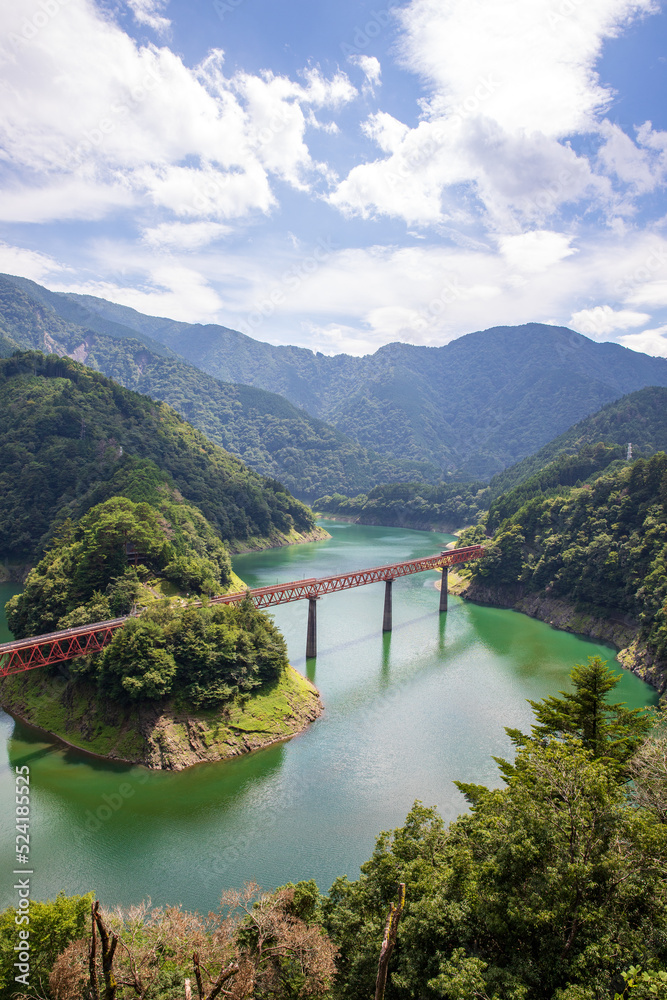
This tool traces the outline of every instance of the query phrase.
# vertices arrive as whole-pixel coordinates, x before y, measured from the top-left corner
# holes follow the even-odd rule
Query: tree
[[[532,727],[532,740],[567,739],[576,738],[595,759],[603,758],[619,767],[621,775],[625,774],[624,767],[637,750],[654,724],[653,715],[642,709],[628,709],[623,703],[609,703],[607,696],[619,683],[622,675],[613,672],[599,656],[588,657],[588,664],[576,664],[570,674],[574,692],[561,691],[558,696],[550,696],[538,702],[529,700],[537,721]],[[514,729],[506,729],[516,746],[524,746],[529,738]],[[497,758],[504,774],[512,773],[514,766]]]
[[[50,971],[58,955],[62,953],[72,941],[82,937],[87,926],[93,894],[67,897],[61,892],[54,901],[30,901],[29,909],[30,947],[30,986],[42,993],[47,992]],[[15,923],[17,912],[13,906],[0,913],[0,1000],[9,1000],[20,990],[14,979],[16,972],[13,964],[16,960],[15,946],[18,942],[18,931],[23,926]]]
[[[120,701],[134,701],[153,700],[165,697],[171,692],[177,668],[173,656],[166,648],[166,639],[164,631],[158,622],[144,615],[140,618],[130,620],[115,633],[111,642],[101,654],[100,677],[103,692]]]
[[[473,789],[470,814],[460,817],[445,831],[436,813],[416,804],[403,827],[379,838],[376,850],[356,883],[338,879],[325,906],[326,927],[341,953],[333,994],[346,1000],[366,1000],[372,993],[382,927],[382,913],[398,882],[406,882],[406,904],[390,969],[386,1000],[470,1000],[474,997],[501,1000],[607,1000],[621,973],[640,962],[647,970],[664,967],[667,956],[667,891],[662,874],[667,858],[667,829],[651,815],[630,805],[615,769],[606,758],[595,759],[574,736],[568,742],[531,740],[518,750],[516,766],[504,789]]]

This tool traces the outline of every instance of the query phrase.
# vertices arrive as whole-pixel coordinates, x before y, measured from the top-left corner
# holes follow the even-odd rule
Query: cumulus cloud
[[[536,273],[545,271],[562,260],[576,252],[571,245],[571,238],[561,233],[546,231],[532,231],[523,234],[501,237],[499,241],[501,252],[507,261],[516,271],[526,273]]]
[[[105,206],[139,204],[147,195],[154,204],[180,215],[223,218],[241,217],[253,211],[268,212],[273,205],[272,182],[275,177],[303,190],[322,175],[322,166],[312,160],[304,137],[315,112],[339,109],[357,93],[344,72],[325,78],[318,69],[309,68],[298,82],[276,75],[225,74],[223,52],[213,49],[199,66],[192,68],[167,47],[138,44],[89,0],[53,1],[53,12],[25,39],[25,10],[20,0],[11,0],[0,7],[0,60],[4,65],[0,96],[0,136],[6,161],[15,171],[12,219],[23,209],[29,221],[36,221],[30,195],[43,203],[38,218],[99,217]],[[132,10],[146,24],[158,18],[162,5],[152,0],[134,0]]]
[[[397,13],[403,28],[401,47],[403,65],[423,79],[422,122],[411,128],[397,121],[389,129],[384,115],[371,116],[364,127],[385,155],[377,160],[355,166],[332,193],[331,202],[349,215],[391,215],[424,226],[452,221],[463,185],[469,199],[479,199],[487,227],[497,231],[546,221],[567,204],[586,198],[612,212],[629,208],[613,185],[626,184],[635,195],[651,190],[660,175],[664,153],[663,134],[639,131],[634,140],[612,124],[603,124],[603,146],[598,157],[575,152],[567,140],[576,134],[597,133],[612,93],[601,85],[594,68],[605,39],[615,36],[634,17],[657,10],[653,0],[586,0],[585,4],[570,5],[564,17],[551,0],[414,0]],[[398,180],[409,181],[411,192],[407,195]]]
[[[667,325],[653,329],[647,330],[637,334],[626,335],[619,337],[619,342],[624,346],[633,350],[653,356],[663,357],[667,357]]]
[[[570,322],[574,329],[596,339],[606,339],[609,334],[619,330],[624,330],[643,325],[651,319],[650,314],[624,309],[615,311],[610,305],[604,305],[578,311],[572,315]]]

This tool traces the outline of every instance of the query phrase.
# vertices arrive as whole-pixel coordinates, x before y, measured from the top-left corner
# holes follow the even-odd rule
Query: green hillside
[[[667,386],[667,360],[643,355],[610,343],[596,343],[566,328],[533,324],[517,327],[498,327],[464,336],[442,347],[430,348],[397,343],[383,346],[375,354],[360,358],[343,355],[329,357],[301,348],[264,344],[225,327],[190,325],[153,317],[93,297],[69,296],[63,308],[70,309],[73,301],[96,313],[101,320],[120,323],[160,342],[216,377],[280,393],[298,406],[331,423],[365,447],[393,457],[430,462],[464,480],[488,478],[540,448],[577,421],[626,394],[651,385]]]
[[[511,516],[532,497],[553,494],[573,486],[592,481],[603,473],[625,465],[630,442],[634,457],[647,457],[659,450],[667,450],[667,387],[648,387],[626,396],[578,423],[534,454],[493,477],[487,485],[481,482],[447,482],[435,485],[422,482],[385,484],[368,492],[349,497],[340,491],[317,498],[313,504],[318,511],[352,518],[362,523],[404,526],[416,528],[448,527],[454,529],[476,521],[487,510],[486,527],[492,533],[504,519]]]
[[[625,396],[578,422],[533,454],[495,476],[490,483],[493,493],[497,496],[524,481],[547,466],[562,454],[575,455],[584,445],[593,445],[601,441],[618,446],[627,454],[627,445],[631,442],[635,457],[651,454],[660,450],[667,450],[667,389],[660,386],[650,386]]]
[[[287,537],[293,532],[310,532],[314,526],[312,513],[276,481],[263,478],[211,442],[164,404],[158,404],[67,358],[27,352],[0,362],[0,556],[31,560],[47,538],[54,522],[80,517],[88,508],[123,492],[124,483],[139,458],[153,462],[185,499],[197,506],[222,539],[235,546],[256,538]]]
[[[68,354],[129,388],[168,403],[210,439],[242,459],[260,474],[281,480],[295,495],[310,500],[322,493],[342,489],[353,493],[370,489],[377,483],[418,478],[433,482],[440,478],[436,467],[422,462],[404,462],[368,451],[322,420],[316,419],[277,394],[248,386],[227,384],[201,372],[149,336],[96,315],[77,300],[55,294],[30,281],[0,276],[0,356],[10,356],[16,349],[36,348],[47,353]]]
[[[471,568],[473,584],[469,594],[473,599],[480,586],[511,594],[515,597],[538,592],[554,598],[566,598],[589,612],[607,618],[625,614],[640,622],[642,639],[663,659],[667,654],[667,454],[659,452],[647,461],[643,459],[607,471],[588,484],[561,489],[549,496],[541,493],[526,497],[521,505],[508,504],[508,517],[489,526],[495,528],[486,559]]]

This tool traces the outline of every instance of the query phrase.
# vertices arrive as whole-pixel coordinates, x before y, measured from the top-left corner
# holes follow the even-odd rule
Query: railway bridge
[[[317,656],[317,601],[325,595],[378,582],[385,582],[383,622],[382,632],[390,632],[392,628],[392,586],[395,579],[425,571],[441,569],[442,577],[438,611],[447,612],[447,581],[449,567],[482,558],[486,552],[483,546],[477,545],[454,549],[449,549],[433,556],[322,578],[313,578],[212,597],[210,604],[233,604],[249,597],[259,610],[277,605],[307,599],[309,603],[306,650],[307,659]],[[125,617],[0,644],[0,678],[100,651],[110,642],[114,635],[132,616]]]

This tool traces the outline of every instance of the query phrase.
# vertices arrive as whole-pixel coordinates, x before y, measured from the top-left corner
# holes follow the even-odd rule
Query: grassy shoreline
[[[0,705],[14,718],[77,750],[111,761],[143,765],[151,769],[180,770],[202,762],[218,761],[263,748],[298,735],[323,712],[317,688],[289,665],[278,681],[245,698],[238,698],[213,710],[191,711],[176,702],[147,703],[131,708],[100,700],[93,685],[72,682],[64,677],[51,677],[40,671],[16,675],[5,679],[0,686]]]

